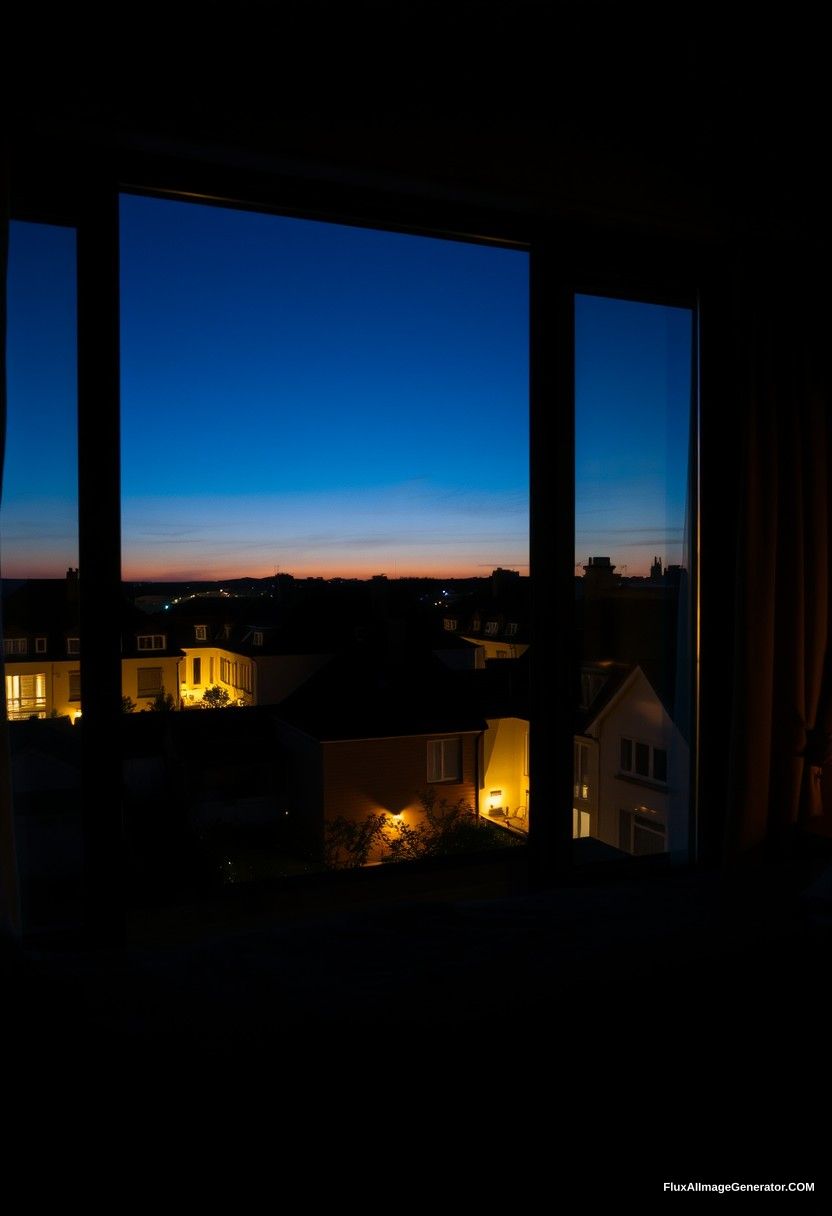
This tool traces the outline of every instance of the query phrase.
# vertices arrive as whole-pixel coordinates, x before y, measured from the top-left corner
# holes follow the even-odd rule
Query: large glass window
[[[81,920],[83,853],[80,795],[81,769],[78,526],[77,417],[76,233],[70,228],[16,221],[10,223],[7,289],[7,416],[0,525],[5,711],[8,720],[13,811],[23,930],[36,931]]]
[[[627,854],[666,852],[686,856],[690,794],[691,610],[692,540],[690,526],[691,426],[693,395],[693,316],[692,309],[581,294],[575,300],[575,573],[579,692],[576,718],[574,835],[590,835],[612,850]]]
[[[172,769],[177,775],[176,817],[195,863],[227,882],[335,864],[385,861],[458,848],[464,827],[474,847],[506,848],[524,840],[527,795],[525,661],[529,640],[529,257],[524,251],[123,194],[120,201],[122,568],[128,610],[144,617],[136,651],[154,650],[154,668],[139,667],[134,716],[154,703],[173,712],[166,722],[159,802],[171,801]],[[131,749],[147,749],[146,730],[126,724],[128,820],[146,815],[146,789],[138,789]],[[493,786],[500,787],[505,813],[495,814]],[[511,690],[495,704],[495,677]],[[144,865],[160,852],[149,836]]]

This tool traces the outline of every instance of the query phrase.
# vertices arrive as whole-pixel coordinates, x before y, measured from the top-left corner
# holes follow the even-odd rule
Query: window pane
[[[0,531],[3,612],[5,713],[9,723],[13,811],[23,926],[28,931],[74,926],[81,920],[83,859],[80,794],[81,731],[77,491],[76,310],[75,233],[72,229],[12,221],[9,232],[7,360],[7,424]]]
[[[176,794],[193,862],[239,880],[337,864],[387,860],[455,847],[468,831],[473,847],[509,847],[525,839],[528,798],[526,743],[528,648],[528,263],[524,252],[125,195],[121,201],[123,579],[146,636],[135,646],[135,701],[151,696],[147,650],[176,717],[165,722],[166,744],[184,773],[185,795]],[[131,720],[125,732],[131,774],[150,732]],[[145,815],[144,792],[128,777],[129,815]]]
[[[688,309],[584,295],[575,299],[576,525],[576,614],[580,653],[577,734],[588,751],[590,834],[610,848],[632,855],[670,851],[686,854],[689,810],[690,593],[689,480],[692,386],[692,313]]]

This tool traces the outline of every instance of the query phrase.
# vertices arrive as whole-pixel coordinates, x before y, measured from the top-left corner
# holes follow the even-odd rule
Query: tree
[[[228,691],[217,685],[214,686],[204,691],[201,703],[204,707],[218,709],[226,707],[229,705],[231,699]]]
[[[122,708],[122,712],[127,713],[133,713],[136,708],[136,703],[128,696],[123,696],[121,702]]]

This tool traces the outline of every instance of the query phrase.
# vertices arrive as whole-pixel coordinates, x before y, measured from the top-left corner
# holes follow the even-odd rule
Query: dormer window
[[[4,653],[7,655],[24,655],[27,653],[28,645],[26,638],[6,638],[4,641]]]
[[[457,618],[444,618],[444,629],[447,631],[454,632],[457,628]]]
[[[37,637],[35,640],[35,653],[40,654],[46,653],[47,647],[47,637]]]
[[[487,621],[485,628],[485,635],[494,636],[498,633],[498,624],[497,620]]]
[[[262,631],[254,631],[253,636],[253,644],[256,646],[263,646],[263,635]]]
[[[67,655],[80,655],[80,639],[77,637],[67,637]]]
[[[518,629],[518,623],[509,623],[506,627],[506,636],[511,637],[516,636]]]
[[[207,641],[207,626],[203,624],[201,625],[195,625],[195,640],[200,641]]]
[[[166,639],[165,635],[137,635],[137,649],[141,651],[155,651],[165,649]]]
[[[231,624],[226,623],[224,626],[224,637],[226,640],[230,638],[231,634],[231,630],[232,628]]]

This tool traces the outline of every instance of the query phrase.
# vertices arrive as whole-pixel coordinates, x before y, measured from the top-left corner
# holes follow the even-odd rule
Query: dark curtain
[[[0,653],[0,673],[2,693],[0,712],[0,927],[6,931],[16,931],[19,927],[19,908],[11,790],[11,772],[3,661]],[[8,256],[9,206],[7,159],[4,148],[0,166],[0,504],[2,500],[2,481],[5,451],[6,417],[6,275]],[[0,573],[2,573],[2,555],[0,551]],[[0,635],[2,635],[2,621],[0,617]]]
[[[830,437],[832,317],[828,296],[828,258],[791,255],[780,262],[768,253],[764,269],[743,273],[733,346],[737,362],[741,444],[738,518],[734,525],[736,556],[733,716],[730,742],[726,845],[730,857],[764,845],[779,845],[796,831],[816,829],[822,821],[821,776],[832,729],[832,683],[830,667]],[[709,493],[706,470],[703,493]]]

